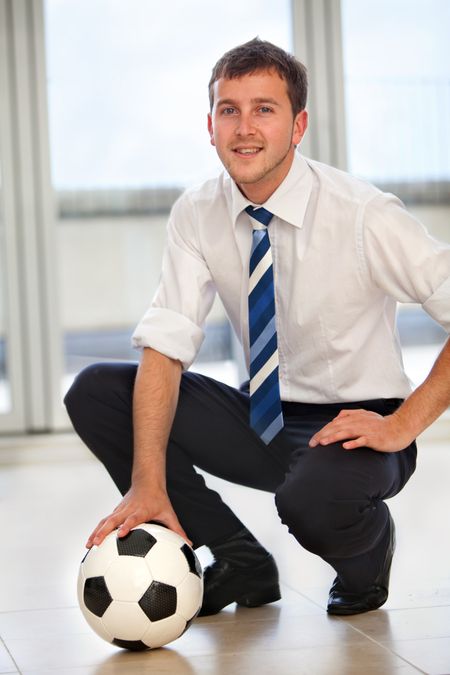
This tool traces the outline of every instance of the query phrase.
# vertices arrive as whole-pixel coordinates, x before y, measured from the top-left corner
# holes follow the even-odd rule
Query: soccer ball
[[[140,650],[159,647],[181,636],[187,629],[200,610],[203,593],[203,582],[201,566],[193,550],[179,535],[160,525],[151,523],[139,525],[122,538],[118,538],[116,531],[109,534],[100,545],[91,548],[81,562],[78,579],[78,598],[80,607],[91,628],[102,638],[120,647],[133,650]]]

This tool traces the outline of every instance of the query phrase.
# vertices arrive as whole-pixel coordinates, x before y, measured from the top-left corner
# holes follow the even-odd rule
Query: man
[[[158,520],[197,546],[209,545],[216,561],[206,570],[202,614],[214,614],[232,602],[253,607],[280,598],[276,562],[193,468],[198,468],[240,484],[273,492],[280,517],[301,545],[325,559],[337,571],[327,606],[331,614],[352,614],[379,608],[387,599],[390,567],[395,544],[394,525],[384,500],[398,493],[415,470],[415,438],[450,405],[450,341],[445,346],[426,381],[412,393],[402,367],[395,327],[395,301],[417,302],[446,329],[450,328],[450,248],[434,241],[394,197],[323,164],[302,158],[296,151],[307,128],[305,68],[293,57],[270,43],[255,39],[226,53],[214,67],[210,83],[209,135],[227,172],[200,187],[186,192],[172,208],[160,285],[151,306],[134,333],[134,344],[143,349],[140,364],[97,364],[81,372],[65,400],[76,431],[110,472],[123,497],[116,509],[96,526],[86,545],[99,544],[115,527],[121,537],[143,521]],[[204,322],[217,290],[245,352],[251,380],[238,390],[188,370],[202,342]]]

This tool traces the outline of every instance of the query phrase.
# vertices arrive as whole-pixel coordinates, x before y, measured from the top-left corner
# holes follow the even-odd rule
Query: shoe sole
[[[327,607],[327,613],[332,615],[336,615],[347,616],[374,611],[378,609],[386,603],[387,599],[387,595],[386,598],[380,603],[372,607],[358,608],[359,609],[353,608],[335,607],[331,605]]]
[[[272,603],[281,599],[281,592],[278,584],[265,588],[263,587],[247,591],[246,593],[224,604],[220,603],[213,605],[203,605],[199,612],[198,616],[210,616],[218,613],[227,606],[235,602],[240,606],[248,608],[255,608],[262,605]]]
[[[333,615],[348,616],[377,610],[385,604],[388,598],[388,589],[386,592],[386,596],[383,601],[374,605],[375,606],[356,609],[349,607],[342,607],[331,604],[327,606],[327,613]],[[395,525],[391,515],[389,513],[390,533],[390,538],[388,546],[392,551],[389,562],[388,562],[386,567],[386,562],[381,574],[381,576],[385,577],[387,585],[389,588],[389,583],[392,561],[396,546],[396,534]]]
[[[281,599],[281,595],[279,585],[273,586],[267,589],[259,589],[256,591],[247,593],[235,601],[239,606],[243,606],[249,608],[257,607],[265,604],[269,604],[277,601]]]

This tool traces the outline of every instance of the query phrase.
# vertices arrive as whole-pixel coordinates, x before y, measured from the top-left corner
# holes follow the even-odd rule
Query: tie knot
[[[273,217],[272,213],[263,207],[259,207],[255,208],[250,205],[244,209],[251,217],[266,227],[268,226],[270,222]]]

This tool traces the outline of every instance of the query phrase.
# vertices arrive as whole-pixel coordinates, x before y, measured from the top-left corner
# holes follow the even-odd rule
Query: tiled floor
[[[72,434],[28,439],[0,439],[0,497],[1,519],[0,598],[0,673],[76,675],[136,674],[145,672],[172,675],[298,675],[376,675],[422,673],[450,674],[450,544],[448,517],[450,510],[450,437],[448,420],[444,420],[422,438],[418,471],[402,494],[389,502],[397,523],[398,545],[392,573],[391,595],[385,609],[346,619],[328,617],[324,609],[333,572],[324,562],[301,549],[277,520],[271,496],[210,480],[215,487],[219,487],[246,523],[275,554],[282,572],[284,600],[266,607],[251,610],[232,607],[214,617],[198,619],[185,635],[165,648],[145,653],[127,653],[104,642],[89,629],[78,609],[76,599],[76,578],[86,536],[99,518],[117,503],[118,495],[103,470]],[[203,551],[200,555],[205,563],[208,555]]]

